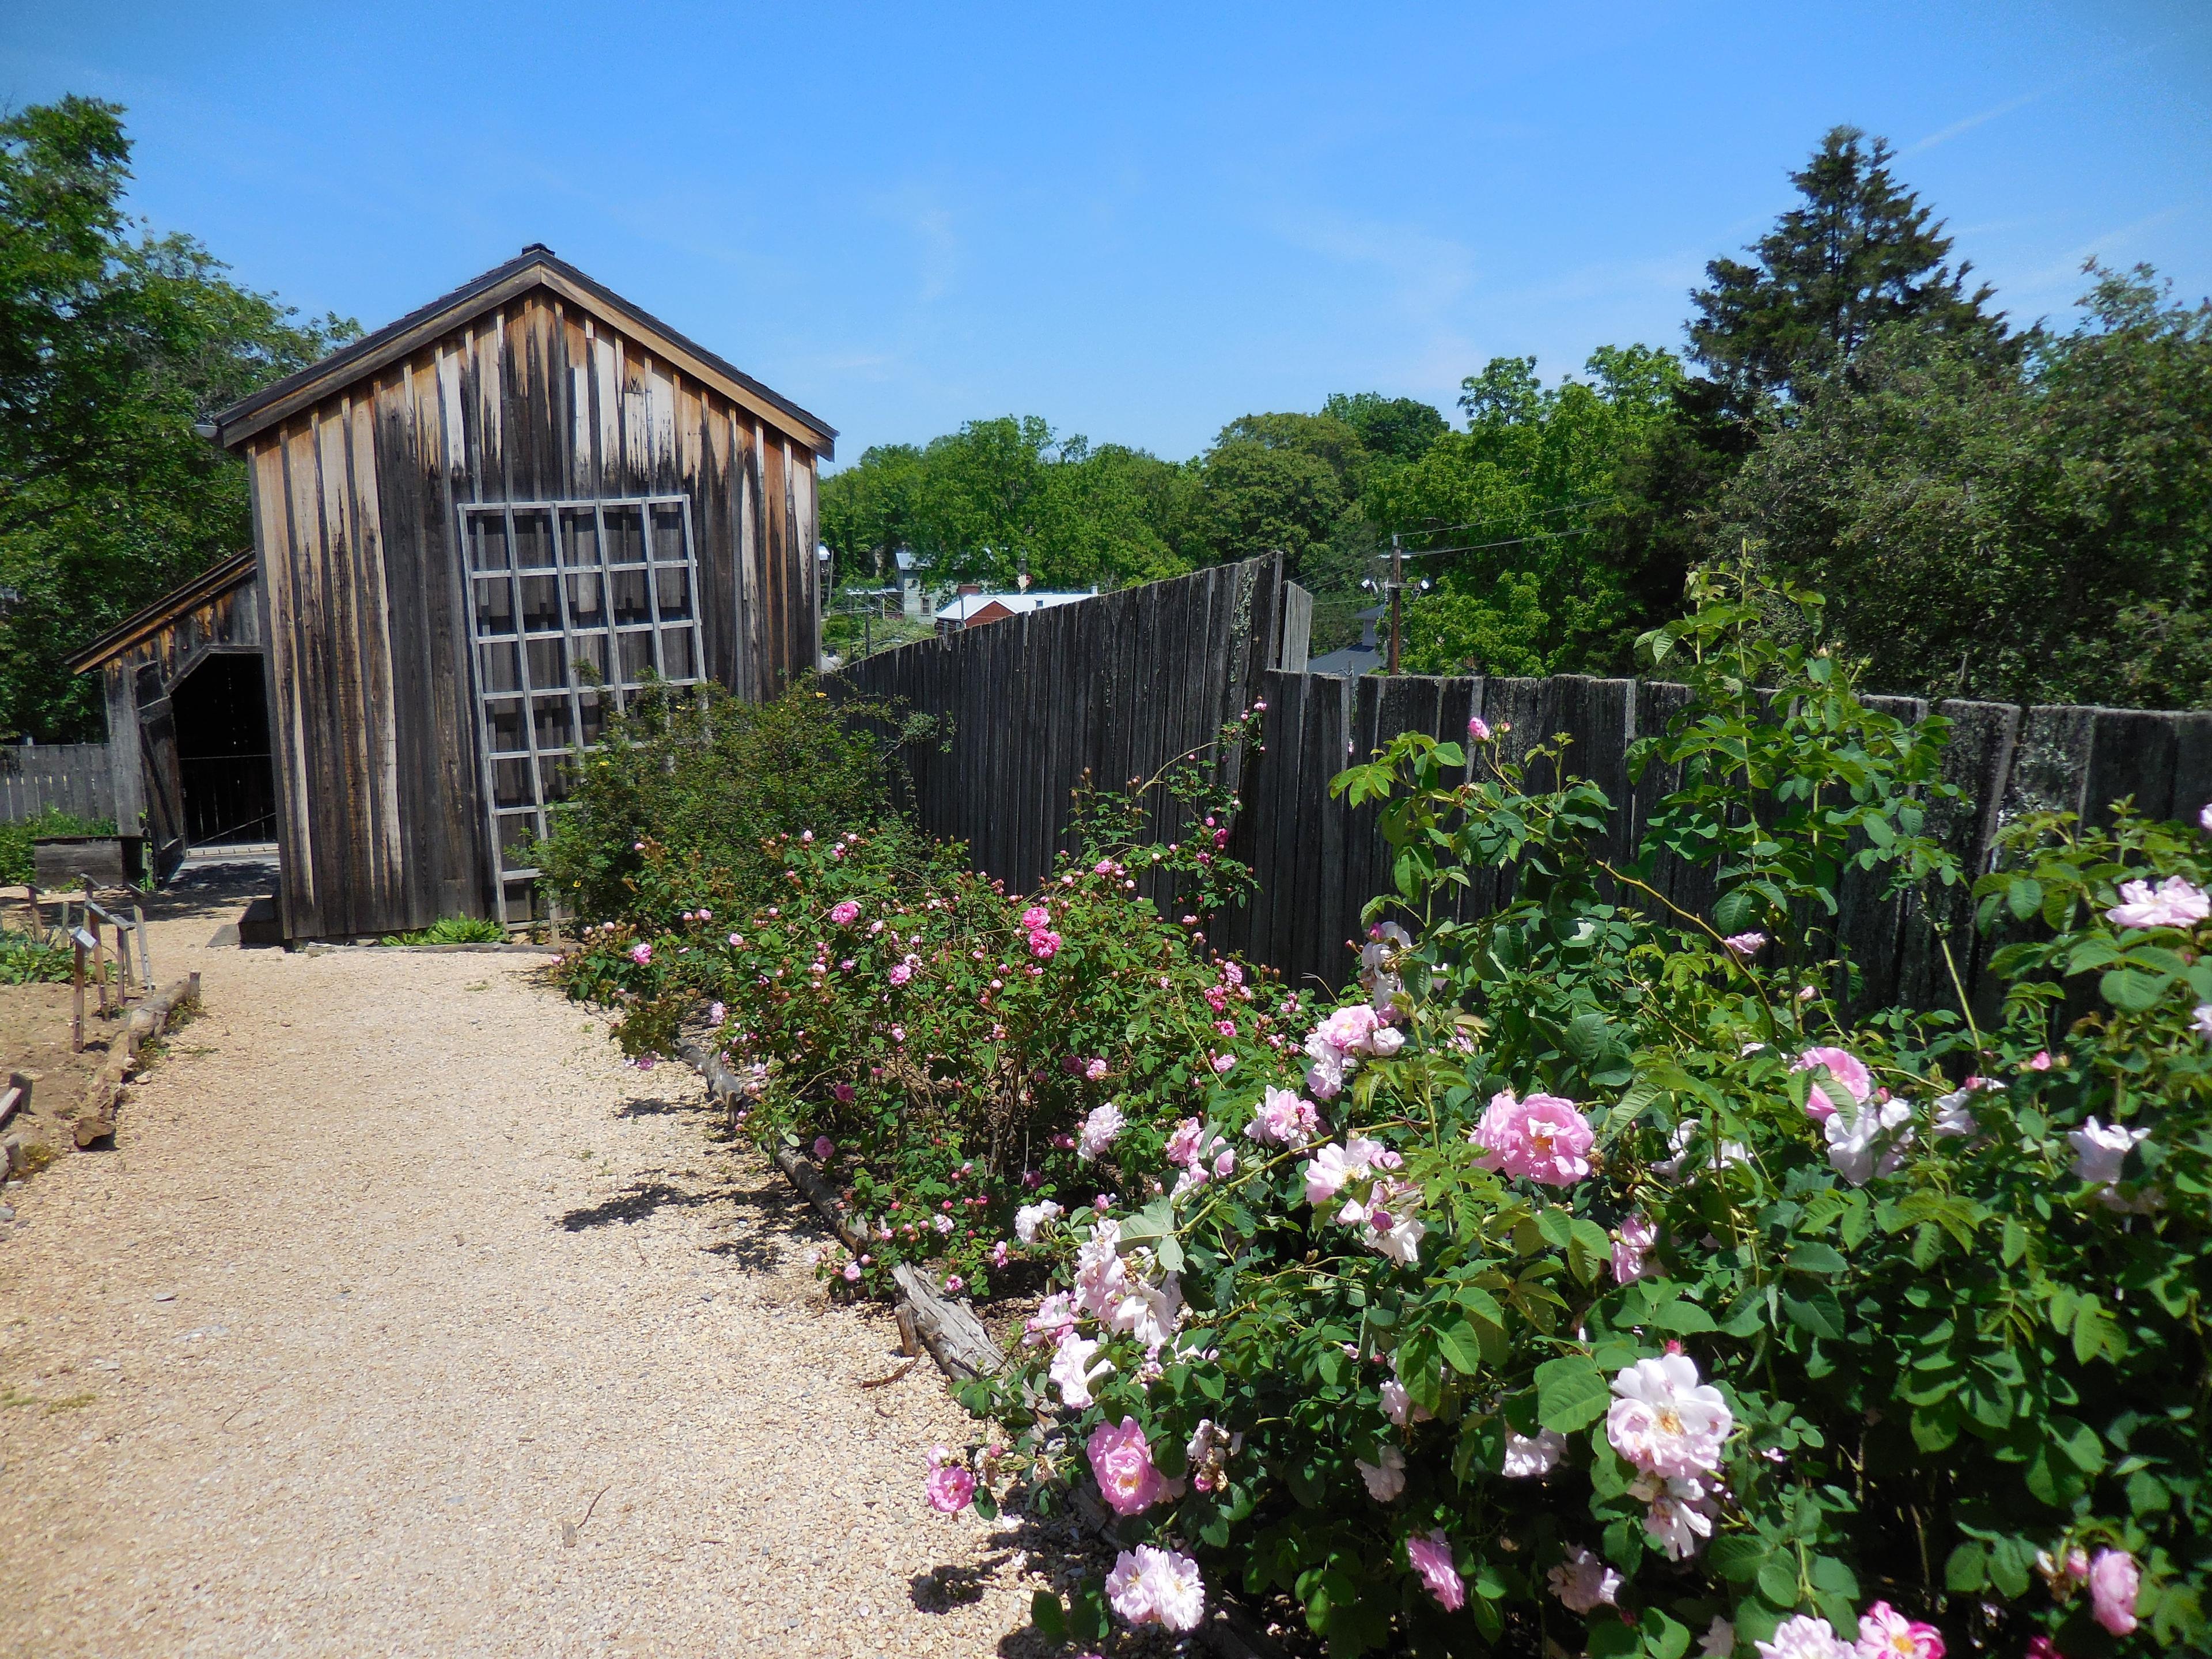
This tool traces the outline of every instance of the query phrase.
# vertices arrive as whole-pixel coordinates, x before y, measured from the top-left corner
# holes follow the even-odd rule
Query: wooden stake
[[[85,1007],[84,981],[86,951],[80,929],[71,939],[74,949],[73,981],[72,1052],[82,1052],[84,1047],[83,1032]]]

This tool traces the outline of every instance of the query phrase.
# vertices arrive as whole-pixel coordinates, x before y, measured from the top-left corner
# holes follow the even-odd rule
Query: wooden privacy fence
[[[1407,729],[1463,741],[1470,715],[1512,728],[1498,743],[1512,758],[1558,733],[1571,737],[1565,769],[1600,784],[1616,808],[1604,851],[1616,863],[1632,857],[1656,805],[1677,783],[1674,769],[1654,765],[1638,784],[1628,779],[1627,749],[1640,736],[1660,733],[1688,701],[1686,689],[1670,684],[1565,676],[1549,678],[1324,678],[1271,672],[1263,677],[1265,749],[1245,782],[1246,811],[1231,848],[1255,866],[1261,895],[1249,909],[1216,921],[1216,943],[1301,978],[1339,983],[1349,970],[1363,903],[1390,886],[1389,856],[1372,805],[1355,811],[1328,797],[1330,779]],[[1952,722],[1942,771],[1965,794],[1930,808],[1929,826],[1973,875],[1987,868],[1999,827],[2028,811],[2067,809],[2095,817],[2124,796],[2151,816],[2191,818],[2212,795],[2212,713],[2179,714],[1873,696],[1870,705],[1910,721],[1937,711]],[[1857,1006],[1935,1006],[1955,1001],[1948,969],[1915,902],[1883,900],[1886,872],[1851,872],[1839,896],[1838,932],[1864,976]],[[1978,1006],[1992,1006],[1997,989],[1983,974],[1990,943],[1973,935],[1965,888],[1938,895],[1939,921],[1951,924],[1954,961]],[[1708,870],[1662,858],[1653,884],[1682,908],[1704,914],[1717,897]],[[1510,896],[1495,872],[1483,872],[1467,905],[1480,915]],[[1535,775],[1531,789],[1552,787],[1553,778]]]
[[[1362,905],[1391,883],[1376,807],[1352,810],[1328,795],[1332,778],[1407,729],[1462,740],[1471,715],[1510,728],[1500,745],[1513,758],[1554,735],[1571,737],[1565,770],[1600,784],[1615,807],[1605,854],[1616,863],[1632,858],[1656,805],[1677,783],[1671,769],[1656,766],[1632,785],[1626,753],[1638,737],[1659,733],[1688,701],[1683,686],[1635,679],[1317,677],[1280,667],[1305,660],[1297,590],[1269,560],[1208,571],[966,631],[864,659],[843,676],[851,688],[952,721],[949,748],[914,762],[915,807],[927,832],[969,842],[970,864],[1024,891],[1046,878],[1056,851],[1072,849],[1069,793],[1087,767],[1102,785],[1144,775],[1202,742],[1257,697],[1266,698],[1261,749],[1231,775],[1245,803],[1228,850],[1255,867],[1260,889],[1249,906],[1215,918],[1213,943],[1301,980],[1340,984],[1352,969]],[[2099,817],[2124,796],[2149,816],[2191,819],[2212,796],[2212,714],[1877,697],[1870,704],[1909,722],[1935,710],[1952,721],[1942,769],[1963,796],[1930,807],[1929,826],[1972,875],[1988,867],[1997,830],[2020,814],[2048,808]],[[1949,923],[1957,970],[1979,1007],[1990,1007],[1998,990],[1983,972],[1991,943],[1974,935],[1966,888],[1937,894],[1938,915],[1881,896],[1886,872],[1852,872],[1841,891],[1838,931],[1864,976],[1857,1006],[1942,1006],[1955,999],[1929,921]],[[1674,903],[1702,915],[1717,898],[1708,871],[1664,858],[1654,883]],[[1480,915],[1510,896],[1510,878],[1483,872],[1465,909]],[[1146,895],[1170,909],[1175,891],[1156,878]]]
[[[54,808],[83,819],[112,818],[115,810],[108,746],[104,744],[0,746],[0,822],[20,823]]]
[[[927,834],[967,842],[972,866],[1025,891],[1049,875],[1057,852],[1073,849],[1070,794],[1088,774],[1103,787],[1152,776],[1174,758],[1208,743],[1224,723],[1249,708],[1280,647],[1285,584],[1278,557],[1226,566],[996,622],[866,658],[841,672],[842,686],[854,694],[890,699],[950,724],[945,745],[915,744],[907,751],[915,817]],[[1167,824],[1165,791],[1155,789],[1149,801],[1158,823]],[[1231,783],[1242,757],[1231,757]]]

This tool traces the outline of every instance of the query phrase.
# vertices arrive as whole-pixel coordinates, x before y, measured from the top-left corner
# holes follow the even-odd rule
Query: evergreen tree
[[[1967,292],[1970,262],[1948,263],[1953,242],[1914,192],[1899,185],[1888,168],[1893,154],[1887,142],[1846,125],[1832,128],[1807,166],[1791,177],[1803,199],[1749,250],[1753,263],[1720,258],[1705,267],[1711,286],[1691,295],[1697,314],[1688,326],[1692,358],[1729,389],[1740,414],[1769,398],[1791,398],[1808,380],[1850,362],[1873,329],[1910,319],[1934,335],[1954,336],[1970,346],[1997,346],[2006,337],[2003,318],[1984,310],[1993,292],[1986,284]]]

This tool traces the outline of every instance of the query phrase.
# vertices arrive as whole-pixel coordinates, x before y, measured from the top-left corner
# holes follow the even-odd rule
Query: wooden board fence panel
[[[0,746],[0,823],[19,823],[54,809],[83,819],[112,818],[117,813],[109,745],[100,744]]]

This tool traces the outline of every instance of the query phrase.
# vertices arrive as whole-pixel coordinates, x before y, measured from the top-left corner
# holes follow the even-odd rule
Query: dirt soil
[[[208,945],[258,886],[216,885],[169,898],[150,934],[158,981],[199,969],[206,1007],[130,1092],[113,1149],[70,1155],[5,1194],[19,1218],[0,1231],[0,1647],[5,1656],[599,1656],[1040,1654],[1024,1627],[1039,1534],[928,1510],[921,1496],[927,1447],[964,1441],[969,1424],[927,1359],[888,1386],[862,1388],[902,1364],[888,1315],[828,1304],[808,1260],[829,1238],[764,1161],[718,1143],[699,1084],[680,1067],[625,1068],[594,1018],[546,987],[540,959],[508,954],[288,953]]]

